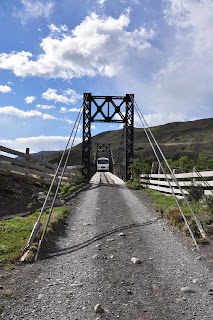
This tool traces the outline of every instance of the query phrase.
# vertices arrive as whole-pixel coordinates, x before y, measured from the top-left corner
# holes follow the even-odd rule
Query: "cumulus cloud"
[[[58,90],[49,88],[47,91],[42,94],[42,97],[47,100],[51,101],[52,100],[56,103],[58,102],[63,103],[68,105],[69,104],[74,104],[80,99],[82,99],[82,95],[77,94],[74,90],[70,89],[63,91],[63,95],[59,94],[57,94],[57,91]]]
[[[69,119],[65,119],[66,122],[70,124],[73,124],[75,122]]]
[[[0,69],[12,70],[16,76],[26,77],[27,76],[38,76],[48,78],[57,78],[70,79],[74,77],[79,77],[88,76],[93,77],[97,74],[111,77],[119,73],[121,69],[125,67],[126,63],[136,55],[142,54],[146,49],[151,47],[150,41],[156,36],[153,30],[147,30],[143,27],[127,31],[130,23],[130,10],[126,10],[118,19],[111,17],[102,16],[92,13],[88,16],[77,26],[72,31],[67,31],[67,28],[57,27],[51,24],[51,30],[50,35],[43,39],[40,45],[43,51],[43,53],[35,57],[29,52],[24,51],[20,52],[4,53],[0,53]]]
[[[64,119],[59,119],[53,116],[48,114],[44,114],[39,111],[35,110],[32,110],[26,111],[16,108],[12,106],[6,106],[4,107],[0,107],[0,114],[5,115],[15,116],[19,118],[25,118],[40,117],[44,120],[62,120]]]
[[[146,121],[149,126],[153,126],[165,124],[171,122],[179,122],[186,121],[186,115],[182,113],[173,113],[175,112],[167,113],[160,113],[160,112],[158,113],[146,114],[144,117]],[[138,117],[137,117],[135,122],[135,126],[137,127],[141,127],[141,123]]]
[[[32,153],[42,151],[55,151],[64,150],[65,147],[68,140],[68,137],[60,136],[45,136],[41,135],[41,136],[36,137],[18,138],[14,140],[0,139],[0,144],[5,146],[6,147],[14,149],[25,152],[27,146],[30,148],[30,153]],[[75,140],[74,145],[75,145],[82,142],[82,138],[75,138]]]
[[[42,117],[44,120],[59,120],[59,119],[49,114],[43,114]]]
[[[11,87],[10,87],[6,85],[0,85],[0,92],[5,93],[10,93],[12,91]]]
[[[67,108],[66,107],[62,107],[61,106],[60,111],[63,113],[67,112]]]
[[[97,3],[101,6],[105,5],[103,4],[108,0],[97,0]]]
[[[168,25],[169,31],[173,33],[168,46],[168,50],[164,52],[164,59],[158,69],[153,72],[151,82],[145,83],[141,80],[139,92],[143,91],[148,103],[148,113],[154,113],[161,112],[164,117],[166,113],[174,115],[176,109],[180,115],[177,120],[190,118],[192,114],[196,117],[200,118],[205,109],[201,109],[203,105],[212,105],[213,97],[212,89],[213,75],[212,71],[213,67],[213,54],[212,56],[213,46],[212,38],[213,30],[213,2],[210,0],[202,0],[198,1],[190,0],[165,0],[164,18]],[[170,121],[176,121],[175,117],[167,120]],[[159,124],[163,121],[159,114]]]
[[[21,110],[12,106],[6,106],[4,107],[0,107],[0,114],[7,115],[16,116],[20,118],[28,118],[38,116],[42,116],[42,113],[38,111],[34,110],[31,110],[27,111]]]
[[[54,2],[52,1],[31,0],[30,0],[21,0],[22,8],[18,10],[16,8],[14,11],[14,16],[20,19],[21,19],[22,24],[24,24],[30,19],[42,17],[44,18],[48,18],[52,11],[54,6]]]
[[[51,105],[52,106],[48,105],[38,104],[35,106],[40,109],[47,110],[57,108],[55,106]]]
[[[80,110],[80,108],[71,108],[67,111],[72,112],[79,112]]]
[[[202,0],[198,1],[190,0],[169,0],[168,5],[164,12],[165,13],[165,17],[170,24],[176,26],[179,32],[179,36],[183,38],[188,34],[188,39],[193,47],[196,53],[203,53],[213,49],[212,37],[213,27],[213,4],[212,0]]]
[[[36,96],[29,96],[25,98],[25,102],[28,104],[34,103],[33,102],[36,100]]]

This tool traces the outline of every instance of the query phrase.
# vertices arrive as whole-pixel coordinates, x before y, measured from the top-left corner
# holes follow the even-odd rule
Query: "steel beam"
[[[129,169],[129,165],[132,163],[134,143],[134,94],[126,94],[126,96],[92,96],[91,93],[85,93],[84,96],[83,121],[83,132],[82,155],[82,161],[84,165],[84,171],[85,177],[89,182],[90,176],[90,163],[91,141],[91,122],[97,122],[120,123],[125,123],[125,133],[124,156],[122,177],[127,181],[131,175]],[[125,115],[121,112],[121,109],[124,104],[126,108]],[[120,117],[120,119],[114,119],[114,117],[117,113]],[[105,107],[105,111],[102,109]]]

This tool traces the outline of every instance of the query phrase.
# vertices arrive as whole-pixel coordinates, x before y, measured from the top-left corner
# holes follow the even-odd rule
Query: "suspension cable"
[[[140,109],[136,103],[136,105],[143,119],[150,134],[155,143],[169,170],[174,182],[175,182],[181,193],[183,197],[194,218],[201,235],[204,239],[208,240],[208,238],[200,222],[192,208],[187,199],[183,190],[179,184],[178,180],[176,179],[175,175],[172,170],[165,157],[160,147],[150,129]]]
[[[70,154],[72,148],[75,140],[76,134],[77,134],[80,123],[82,117],[82,113],[81,111],[81,115],[78,123],[76,129],[71,145],[71,146],[68,152],[63,168],[60,178],[59,182],[58,183],[52,203],[48,216],[43,232],[40,240],[38,246],[37,252],[35,256],[35,261],[37,260],[43,239],[45,235],[49,222],[49,221],[51,217],[55,202],[60,186],[62,181],[63,177],[67,164]]]
[[[180,191],[184,199],[194,218],[201,235],[204,239],[208,240],[208,238],[200,222],[192,208],[187,199],[184,192],[183,191],[171,168],[168,163],[160,147],[150,129],[145,118],[144,117],[141,111],[136,102],[135,103],[135,104],[138,109],[141,116],[144,121],[149,132],[159,151],[169,170],[173,180],[176,184]],[[131,99],[133,99],[132,97]]]
[[[70,135],[67,142],[66,146],[62,154],[50,186],[47,194],[42,207],[38,218],[34,226],[30,236],[27,244],[22,253],[22,257],[32,244],[41,225],[40,221],[42,216],[52,189],[55,181],[58,175],[60,168],[61,165],[67,150],[73,135],[73,133],[77,124],[77,130],[75,131],[75,135],[73,139],[71,148],[69,150],[67,159],[64,164],[67,164],[68,158],[75,139],[76,135],[82,116],[82,112],[85,100],[84,100],[82,104],[76,119]],[[64,167],[61,176],[60,181],[59,179],[58,186],[60,182],[61,183],[65,169],[65,165]],[[53,201],[54,202],[51,208],[53,208],[57,194],[55,194]],[[59,188],[60,187],[57,187],[57,192]]]
[[[162,171],[166,178],[168,184],[171,189],[173,196],[174,197],[179,209],[186,224],[190,234],[194,242],[197,249],[198,251],[199,249],[199,247],[193,233],[191,229],[184,213],[180,205],[176,195],[172,186],[162,165],[156,151],[154,146],[146,129],[144,125],[144,123],[140,115],[138,110],[138,106],[136,106],[136,111],[144,129],[146,135],[154,153],[158,161],[160,167]]]

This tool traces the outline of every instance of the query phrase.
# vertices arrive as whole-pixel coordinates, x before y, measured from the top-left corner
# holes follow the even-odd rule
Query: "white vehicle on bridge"
[[[97,161],[97,171],[107,171],[108,173],[109,169],[109,159],[105,157],[100,157],[102,158],[98,158]]]

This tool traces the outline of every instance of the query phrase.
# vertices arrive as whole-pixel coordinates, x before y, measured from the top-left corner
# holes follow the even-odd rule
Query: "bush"
[[[183,222],[184,221],[182,216],[178,208],[172,208],[168,209],[166,216],[169,218],[167,219],[173,220],[173,222],[175,225]]]
[[[210,212],[213,214],[213,197],[212,196],[208,196],[210,197],[206,198],[206,203]]]
[[[195,185],[191,186],[188,190],[188,195],[187,197],[189,201],[193,201],[193,200],[197,202],[197,201],[201,200],[201,199],[203,196],[204,192],[202,186],[198,186]]]

